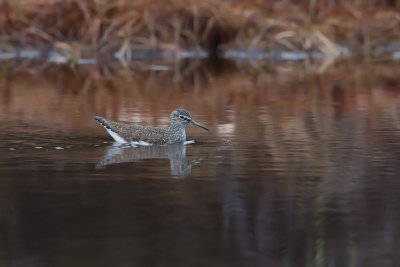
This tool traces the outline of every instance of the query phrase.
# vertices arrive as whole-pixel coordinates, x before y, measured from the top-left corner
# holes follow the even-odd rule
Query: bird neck
[[[185,127],[182,127],[182,125],[170,124],[169,125],[167,129],[168,132],[171,137],[175,141],[179,142],[180,141],[186,141],[186,136]]]
[[[184,132],[186,127],[183,126],[178,124],[169,124],[168,126],[168,130],[170,131],[181,132],[183,131]]]

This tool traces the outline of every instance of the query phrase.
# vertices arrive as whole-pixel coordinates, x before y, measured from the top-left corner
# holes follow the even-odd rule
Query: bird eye
[[[183,115],[179,115],[179,119],[187,121],[190,121],[191,119]]]

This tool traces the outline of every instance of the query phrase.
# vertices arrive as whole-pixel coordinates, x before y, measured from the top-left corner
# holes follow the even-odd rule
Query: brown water
[[[320,66],[286,63],[259,68],[235,67],[233,63],[203,65],[195,63],[185,65],[172,64],[157,71],[148,70],[145,63],[131,68],[83,66],[73,69],[53,65],[36,67],[16,65],[2,68],[0,78],[0,230],[0,266],[400,266],[400,119],[400,71],[395,63],[373,64],[340,63],[321,72]],[[187,137],[197,143],[184,146],[127,148],[113,145],[111,137],[92,119],[95,114],[116,120],[159,126],[166,125],[171,111],[178,107],[187,107],[195,120],[209,127],[209,132],[194,127],[188,128]]]

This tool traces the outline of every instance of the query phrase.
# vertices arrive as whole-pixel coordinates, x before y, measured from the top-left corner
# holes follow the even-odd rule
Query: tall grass
[[[200,1],[160,0],[144,0],[140,1],[118,0],[0,0],[0,32],[2,43],[38,47],[51,47],[72,53],[79,57],[86,51],[104,54],[113,51],[119,51],[127,57],[132,51],[143,50],[163,50],[175,52],[185,50],[215,52],[228,49],[260,51],[269,51],[273,49],[296,51],[319,51],[325,53],[335,53],[343,46],[358,49],[364,47],[366,42],[371,47],[400,41],[400,0],[272,0],[267,1],[249,0],[245,1],[233,0],[229,1],[207,0]]]

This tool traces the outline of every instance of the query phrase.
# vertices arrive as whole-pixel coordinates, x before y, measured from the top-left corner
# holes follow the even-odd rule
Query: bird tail
[[[95,116],[94,119],[100,124],[107,129],[111,129],[110,127],[106,122],[104,118],[99,116]]]
[[[115,131],[115,127],[113,127],[113,124],[115,124],[115,122],[107,120],[99,116],[95,116],[95,118],[94,118],[99,124],[103,126],[114,140],[119,143],[127,143],[127,142],[120,134]]]

